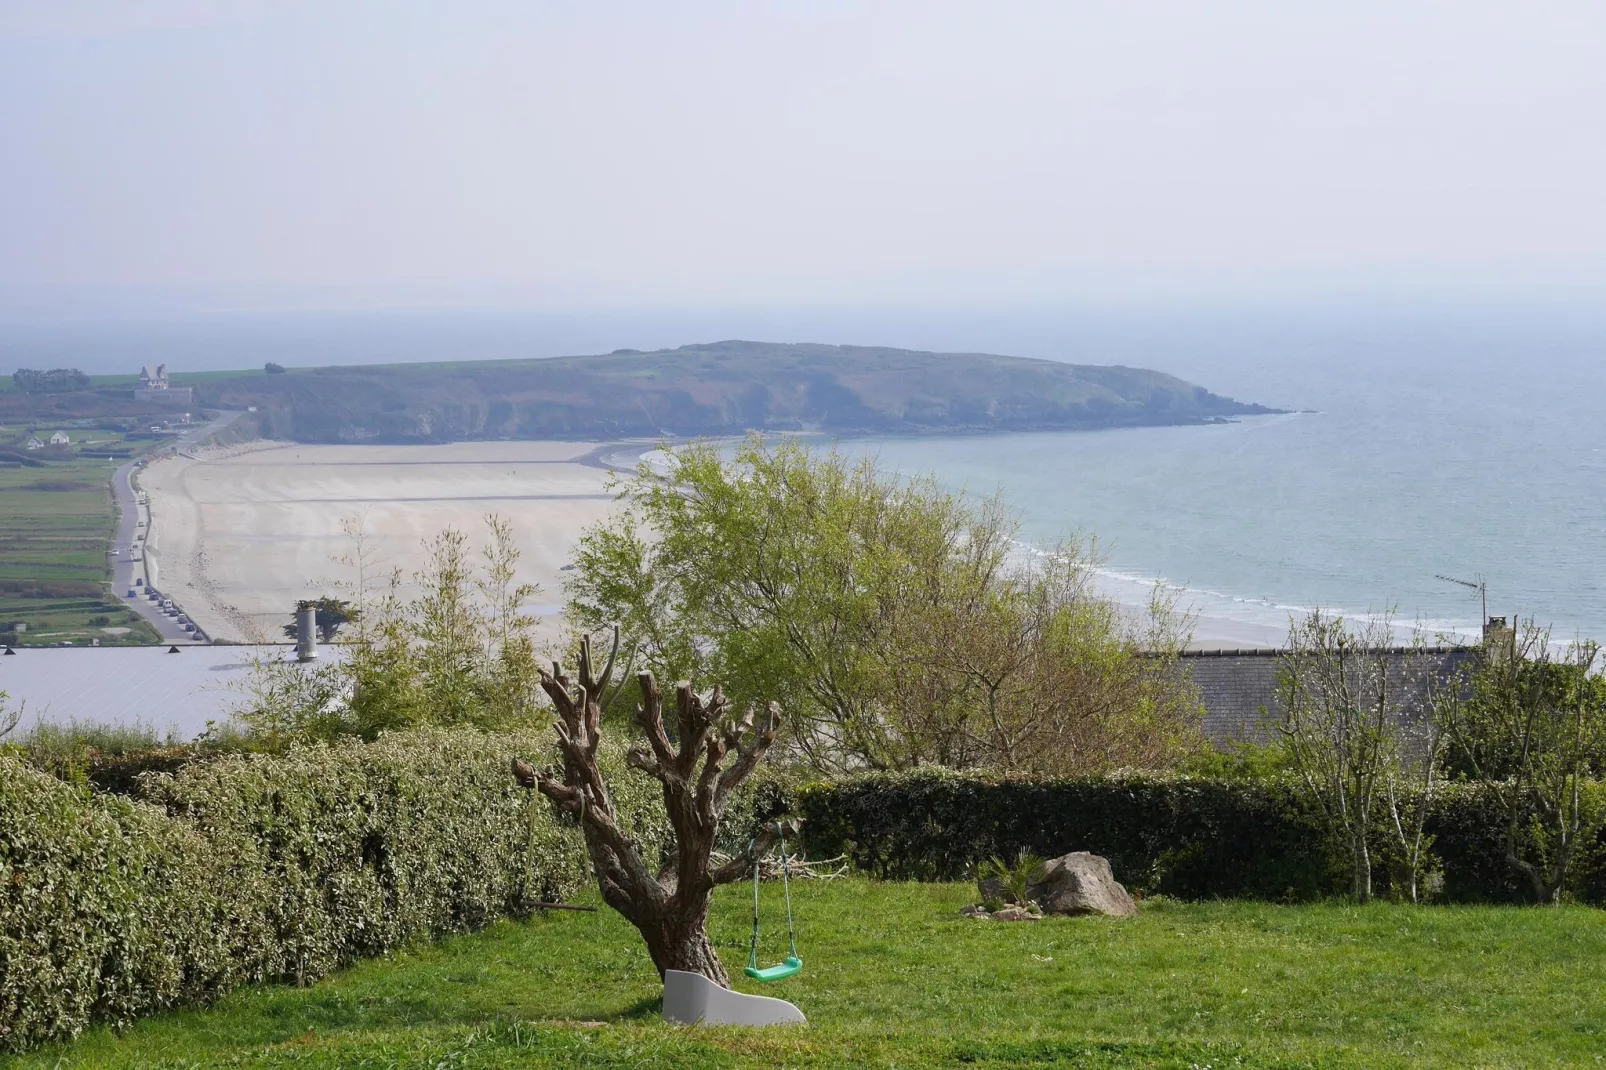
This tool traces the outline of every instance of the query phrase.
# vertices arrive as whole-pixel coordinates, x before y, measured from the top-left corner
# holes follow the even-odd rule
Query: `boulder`
[[[1108,859],[1086,852],[1072,852],[1046,862],[1033,875],[1027,891],[1027,899],[1036,902],[1045,913],[1072,915],[1097,914],[1112,916],[1133,916],[1138,910],[1124,887],[1115,880]]]

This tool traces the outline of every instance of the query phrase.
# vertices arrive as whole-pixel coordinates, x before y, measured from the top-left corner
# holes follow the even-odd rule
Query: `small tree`
[[[1399,815],[1397,789],[1410,763],[1401,754],[1398,723],[1422,712],[1409,709],[1420,682],[1408,678],[1416,659],[1396,659],[1389,651],[1391,628],[1386,618],[1356,630],[1344,618],[1315,611],[1291,625],[1287,652],[1279,665],[1278,696],[1284,719],[1280,729],[1291,764],[1322,815],[1333,838],[1344,845],[1350,857],[1352,894],[1363,903],[1371,897],[1373,868],[1372,826],[1380,804],[1390,803],[1405,843],[1413,841]],[[1420,850],[1420,830],[1413,840]]]
[[[372,739],[384,731],[424,724],[502,728],[525,721],[539,702],[537,661],[532,633],[537,621],[525,611],[537,588],[516,582],[519,553],[506,520],[490,514],[485,519],[489,537],[477,561],[464,534],[450,527],[424,544],[426,564],[414,577],[420,590],[416,598],[404,598],[401,572],[393,569],[381,579],[359,522],[346,525],[354,547],[342,562],[353,568],[355,605],[327,597],[318,602],[349,607],[344,658],[308,666],[287,662],[276,654],[251,658],[252,671],[229,687],[245,696],[230,713],[258,737],[276,744],[349,735]]]
[[[1463,681],[1457,673],[1447,679],[1430,681],[1427,702],[1427,716],[1394,722],[1384,755],[1383,782],[1387,818],[1402,853],[1409,897],[1413,903],[1421,901],[1423,878],[1428,868],[1432,838],[1426,834],[1426,824],[1442,782],[1441,772],[1447,737],[1446,721],[1441,711],[1445,702],[1452,701]]]
[[[25,706],[21,705],[15,708],[9,707],[9,694],[5,691],[0,689],[0,739],[8,735],[19,725]]]
[[[1539,903],[1558,903],[1580,844],[1590,842],[1606,816],[1585,800],[1584,785],[1606,765],[1606,682],[1592,673],[1600,650],[1593,642],[1574,643],[1558,661],[1548,631],[1531,623],[1489,647],[1466,692],[1448,696],[1440,711],[1452,743],[1454,764],[1486,785],[1503,812],[1505,853],[1510,867],[1527,878]]]
[[[637,675],[641,699],[636,718],[649,746],[630,749],[627,763],[658,780],[676,845],[670,857],[655,873],[616,811],[597,761],[603,710],[608,698],[620,640],[615,628],[612,649],[600,673],[595,670],[589,636],[579,642],[578,679],[570,678],[556,662],[551,672],[541,671],[540,683],[559,714],[554,726],[563,762],[562,774],[536,770],[515,757],[512,772],[523,786],[537,789],[578,820],[603,900],[638,928],[660,973],[672,969],[700,974],[727,988],[730,982],[705,929],[713,888],[741,879],[750,872],[751,860],[740,856],[715,867],[710,860],[729,796],[757,768],[775,739],[781,715],[773,702],[757,718],[751,709],[738,720],[718,687],[705,699],[684,682],[676,685],[674,742],[663,722],[661,693],[650,671]],[[752,850],[761,855],[773,844],[777,831],[771,825],[760,832]]]
[[[877,470],[873,461],[754,437],[728,455],[717,443],[696,443],[675,451],[667,468],[644,466],[620,484],[622,509],[583,535],[569,581],[567,615],[578,627],[597,629],[617,621],[646,666],[663,678],[718,678],[741,705],[775,698],[788,710],[788,746],[820,771],[835,773],[865,768],[992,767],[1061,775],[1117,766],[1164,766],[1184,749],[1200,710],[1185,677],[1166,658],[1148,656],[1165,627],[1140,637],[1090,584],[1096,559],[1092,544],[1071,540],[1037,563],[1013,558],[1017,526],[997,498],[977,504],[943,489],[930,476],[904,478]],[[1175,634],[1157,644],[1170,652]]]
[[[282,365],[275,362],[265,362],[264,369],[265,374],[284,374],[286,370]]]

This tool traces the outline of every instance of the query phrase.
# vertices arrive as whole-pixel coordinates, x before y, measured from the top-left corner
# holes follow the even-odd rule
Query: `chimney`
[[[296,618],[296,657],[299,662],[309,662],[317,659],[316,609],[311,603],[298,603]]]

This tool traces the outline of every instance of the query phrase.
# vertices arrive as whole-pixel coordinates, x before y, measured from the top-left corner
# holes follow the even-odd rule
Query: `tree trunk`
[[[637,927],[660,974],[670,969],[699,974],[728,989],[730,981],[705,930],[713,888],[742,879],[779,836],[779,829],[762,829],[755,836],[748,855],[714,866],[710,859],[730,793],[753,772],[775,740],[781,716],[776,704],[735,717],[718,687],[705,701],[684,681],[676,687],[675,743],[671,743],[663,722],[662,695],[650,672],[637,677],[642,700],[636,715],[648,746],[630,748],[626,763],[660,781],[667,818],[675,833],[674,855],[668,867],[656,876],[615,812],[596,755],[619,638],[616,627],[606,666],[599,675],[593,665],[589,636],[581,638],[578,681],[571,680],[557,664],[540,681],[559,715],[554,726],[563,763],[562,778],[513,759],[513,774],[522,786],[537,789],[578,820],[603,900]]]
[[[699,974],[726,988],[730,987],[729,978],[706,932],[707,898],[699,904],[681,904],[673,896],[665,905],[665,912],[640,928],[652,959],[661,976],[670,969]]]

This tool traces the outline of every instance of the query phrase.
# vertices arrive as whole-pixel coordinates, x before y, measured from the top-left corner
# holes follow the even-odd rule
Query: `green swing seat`
[[[779,964],[765,968],[758,967],[757,946],[760,934],[759,907],[759,858],[755,843],[750,843],[749,848],[754,860],[754,898],[753,927],[748,964],[745,969],[746,976],[763,983],[779,981],[796,975],[803,969],[803,962],[797,952],[790,900],[789,881],[789,859],[786,853],[783,827],[778,820],[777,828],[783,871],[783,888],[785,892],[789,946],[789,956]]]
[[[780,964],[771,967],[760,969],[750,965],[744,971],[747,976],[762,982],[770,982],[782,980],[795,975],[803,969],[803,961],[798,957],[794,955],[788,957]]]

